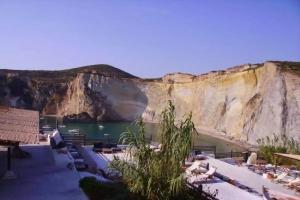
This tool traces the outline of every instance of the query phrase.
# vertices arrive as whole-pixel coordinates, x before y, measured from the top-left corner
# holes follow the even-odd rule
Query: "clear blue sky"
[[[300,0],[191,0],[185,1],[177,0],[167,1],[121,0],[117,1],[111,0],[80,1],[76,0],[22,0],[18,1],[10,0],[1,0],[0,5],[0,68],[27,69],[61,69],[92,64],[109,64],[141,77],[158,77],[170,72],[185,72],[197,74],[245,63],[255,63],[267,60],[281,60],[300,61]]]

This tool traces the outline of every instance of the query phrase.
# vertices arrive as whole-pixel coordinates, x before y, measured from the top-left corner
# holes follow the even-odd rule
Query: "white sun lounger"
[[[191,166],[186,169],[186,172],[187,176],[192,176],[192,172],[195,170],[199,169],[201,164],[201,161],[196,160]]]
[[[284,186],[292,187],[296,186],[300,186],[300,178],[299,177],[295,179],[290,181],[291,182],[287,182],[289,183]]]
[[[266,200],[271,200],[275,199],[284,200],[300,200],[300,197],[290,195],[286,194],[273,190],[271,190],[263,186],[262,190],[263,192],[263,199]]]
[[[195,175],[189,178],[188,181],[189,183],[194,184],[205,181],[208,179],[210,179],[215,173],[217,169],[218,168],[212,167],[206,172],[206,173],[198,175]]]
[[[99,175],[88,172],[79,172],[80,177],[82,178],[89,177],[93,177],[97,179],[95,180],[97,180],[104,183],[112,183],[112,181]]]
[[[279,176],[272,181],[276,182],[280,182],[289,174],[285,172],[284,172],[283,173],[282,172]]]

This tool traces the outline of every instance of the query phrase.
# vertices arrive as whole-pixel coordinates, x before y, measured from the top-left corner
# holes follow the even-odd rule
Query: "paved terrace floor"
[[[217,198],[221,200],[262,200],[262,197],[246,191],[239,188],[224,181],[219,179],[220,178],[215,178],[212,180],[203,182],[203,187],[204,191],[211,192],[218,190]]]
[[[69,170],[66,166],[67,161],[65,155],[52,154],[52,151],[48,145],[33,145],[31,146],[22,146],[21,148],[31,154],[32,158],[20,159],[12,159],[12,168],[17,175],[17,179],[11,180],[0,180],[0,199],[3,200],[68,200],[83,200],[87,199],[79,187],[79,176],[77,171]],[[0,152],[0,169],[1,177],[5,170],[6,164],[6,152],[1,149]]]
[[[224,181],[217,178],[213,178],[215,179],[211,181],[204,182],[203,186],[203,190],[213,192],[218,189],[218,193],[217,198],[221,200],[260,200],[263,198],[262,197],[248,192],[232,185]],[[123,153],[107,154],[103,154],[99,153],[97,154],[92,151],[91,148],[86,147],[87,150],[93,158],[97,163],[98,167],[105,171],[107,170],[108,164],[113,158],[115,156],[119,157],[121,159],[125,159],[125,154]]]

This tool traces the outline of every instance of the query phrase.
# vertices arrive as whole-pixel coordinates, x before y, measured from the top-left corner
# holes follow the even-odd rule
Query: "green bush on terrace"
[[[300,154],[300,144],[298,141],[291,137],[289,137],[285,134],[273,134],[272,138],[268,136],[267,137],[258,139],[257,141],[259,148],[259,153],[263,156],[266,161],[273,164],[276,164],[291,163],[285,159],[279,158],[276,156],[274,156],[274,153],[281,153],[296,154]]]
[[[79,183],[80,188],[83,190],[90,200],[123,200],[136,199],[131,194],[124,184],[120,183],[101,183],[98,181],[93,177],[88,177],[81,179]]]
[[[192,121],[192,114],[188,115],[184,120],[177,122],[175,120],[175,108],[170,101],[168,108],[162,112],[160,125],[161,127],[160,139],[161,143],[160,151],[153,151],[150,147],[145,138],[144,122],[139,121],[139,130],[136,134],[129,130],[121,135],[120,140],[125,144],[129,144],[128,156],[132,160],[124,161],[115,157],[110,166],[115,170],[119,171],[122,175],[123,181],[131,192],[142,197],[142,199],[160,200],[181,199],[208,199],[201,196],[204,193],[190,189],[187,185],[182,168],[182,165],[192,149],[192,135],[195,131],[194,125]]]

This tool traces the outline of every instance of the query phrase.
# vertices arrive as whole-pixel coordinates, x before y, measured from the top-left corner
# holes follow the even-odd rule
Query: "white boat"
[[[44,125],[44,127],[43,125],[41,129],[44,131],[50,131],[54,130],[54,127],[53,127],[49,125]]]
[[[65,128],[67,126],[63,125],[59,125],[60,128]]]
[[[67,131],[70,133],[79,133],[79,129],[71,129]]]
[[[55,129],[51,126],[49,125],[45,125],[41,127],[43,128],[41,129],[48,131],[46,130],[51,130]]]
[[[97,126],[100,128],[98,129],[103,129],[105,127],[102,125]]]

